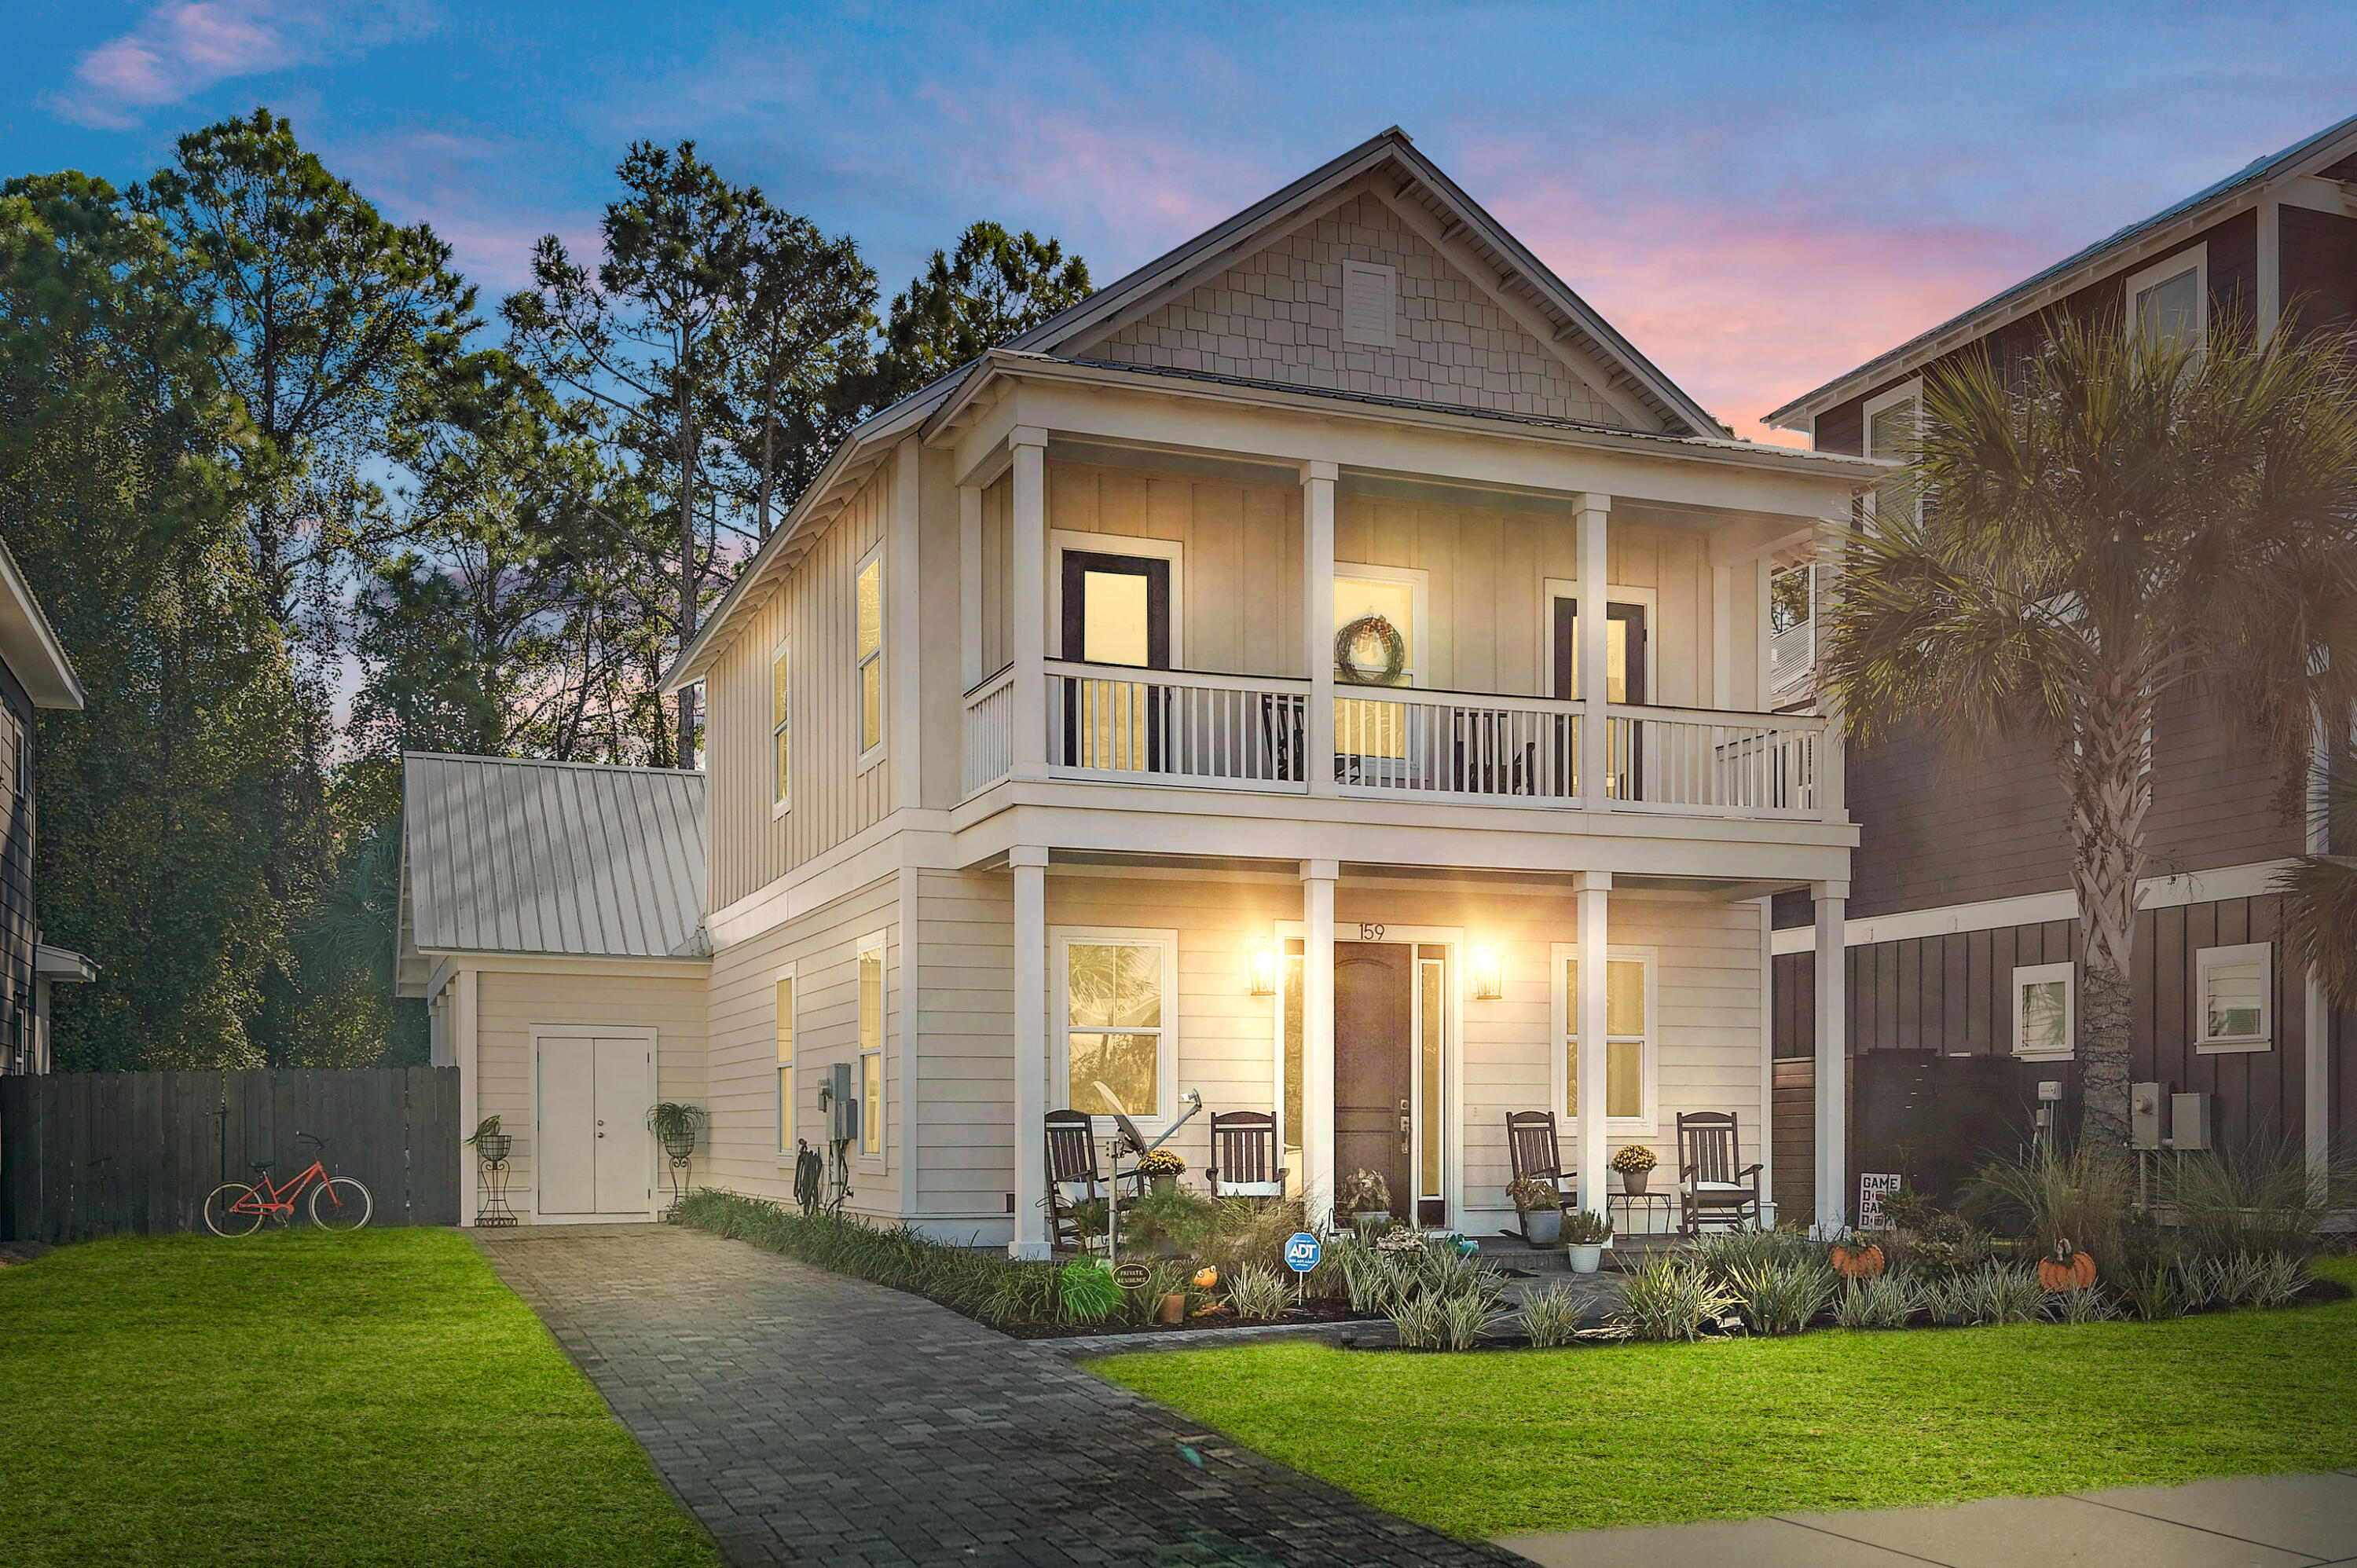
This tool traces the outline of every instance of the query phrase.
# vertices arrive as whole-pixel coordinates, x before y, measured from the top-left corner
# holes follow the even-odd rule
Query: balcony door
[[[1162,671],[1171,668],[1171,563],[1167,559],[1067,549],[1061,552],[1061,652],[1065,661]],[[1062,764],[1072,767],[1128,771],[1163,771],[1168,717],[1168,689],[1131,679],[1094,675],[1063,682]]]
[[[1616,704],[1644,704],[1647,701],[1647,616],[1644,605],[1607,601],[1605,701]],[[1608,720],[1609,748],[1606,766],[1608,792],[1614,799],[1637,800],[1642,789],[1642,725],[1633,720]],[[1578,698],[1578,600],[1559,594],[1553,601],[1552,639],[1555,696],[1565,701]]]

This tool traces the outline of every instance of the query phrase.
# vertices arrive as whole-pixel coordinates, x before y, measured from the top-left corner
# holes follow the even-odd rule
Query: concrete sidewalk
[[[1501,1538],[1498,1544],[1551,1568],[1631,1562],[1650,1568],[1900,1568],[1929,1563],[1949,1568],[2009,1568],[2017,1563],[2069,1564],[2077,1568],[2315,1568],[2324,1564],[2357,1564],[2357,1469],[2323,1474],[2217,1479],[2169,1487],[2120,1488],[2034,1498],[1996,1498],[1946,1508],[1781,1515],[1749,1520]]]

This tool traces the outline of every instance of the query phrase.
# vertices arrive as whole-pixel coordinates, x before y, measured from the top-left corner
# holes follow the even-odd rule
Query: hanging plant
[[[1332,651],[1337,672],[1348,682],[1374,685],[1398,685],[1405,672],[1408,650],[1404,638],[1387,618],[1380,614],[1366,614],[1348,623],[1336,634]],[[1384,663],[1380,674],[1357,661],[1360,647],[1372,641],[1381,650]]]
[[[699,1106],[666,1101],[656,1104],[650,1110],[647,1121],[650,1130],[655,1133],[672,1160],[683,1162],[692,1157],[698,1140],[699,1130],[708,1120],[707,1112]]]

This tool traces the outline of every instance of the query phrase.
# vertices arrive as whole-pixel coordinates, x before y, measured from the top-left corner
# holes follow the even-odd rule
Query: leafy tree
[[[876,277],[847,234],[830,241],[808,220],[775,208],[756,192],[749,192],[744,262],[726,326],[731,348],[729,378],[724,391],[731,405],[716,420],[728,430],[737,502],[753,516],[756,539],[768,539],[774,510],[788,510],[860,415],[856,390],[871,372]]]
[[[673,503],[676,607],[672,629],[675,647],[694,635],[718,574],[710,499],[700,493],[709,430],[703,418],[726,380],[726,316],[736,296],[749,242],[748,193],[726,185],[686,140],[675,151],[634,142],[617,170],[626,195],[607,206],[601,224],[604,256],[595,272],[573,260],[556,235],[544,236],[534,250],[533,287],[511,295],[502,307],[522,355],[542,376],[608,405],[620,421],[622,439],[636,448],[651,478],[667,479]],[[695,766],[695,693],[680,693],[672,764]]]
[[[2357,767],[2345,749],[2333,758],[2325,777],[2311,783],[2334,828],[2331,840],[2318,853],[2300,856],[2276,878],[2273,889],[2283,897],[2281,932],[2287,951],[2319,981],[2335,1006],[2357,1010],[2357,855],[2351,853],[2349,824],[2357,822]]]
[[[220,376],[219,331],[168,285],[176,262],[162,226],[132,213],[104,183],[70,174],[12,181],[0,194],[0,524],[76,664],[89,694],[86,712],[41,715],[38,759],[41,818],[35,885],[48,934],[98,959],[98,981],[59,993],[55,1039],[59,1066],[82,1069],[259,1064],[265,1057],[255,1030],[265,971],[285,958],[282,908],[269,884],[278,765],[302,733],[291,658],[246,545],[238,512],[242,464],[256,438]]]
[[[2357,390],[2342,344],[2279,334],[2262,348],[2230,322],[2205,347],[2125,333],[2114,319],[2050,321],[2046,347],[2008,373],[1984,357],[1937,369],[1925,378],[1924,423],[1901,489],[1843,542],[1821,677],[1857,736],[1869,741],[1910,720],[1960,749],[2021,730],[2045,738],[2065,794],[2084,963],[2079,1050],[2084,1068],[2083,1136],[2115,1148],[2127,1137],[2133,936],[2153,780],[2152,725],[2159,703],[2179,690],[2201,694],[2283,757],[2289,780],[2302,779],[2317,714],[2348,715],[2357,674]],[[1923,504],[1889,504],[1918,486]]]
[[[1059,240],[1041,240],[1029,231],[1013,236],[994,221],[970,224],[952,252],[934,252],[924,272],[893,300],[870,403],[885,407],[1085,298],[1092,291],[1086,263],[1078,256],[1066,257]]]

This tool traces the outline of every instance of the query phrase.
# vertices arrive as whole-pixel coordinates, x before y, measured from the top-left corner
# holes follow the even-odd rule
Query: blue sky
[[[183,129],[265,102],[393,217],[432,221],[490,294],[513,285],[538,233],[591,240],[615,162],[631,137],[695,138],[726,174],[861,242],[889,290],[974,217],[1059,234],[1106,281],[1394,122],[1705,404],[1749,435],[1760,413],[2053,259],[2357,109],[2357,31],[2348,5],[2215,6],[1308,5],[655,5],[183,0],[160,5],[15,0],[0,59],[0,172],[77,166],[123,180],[151,171]]]

